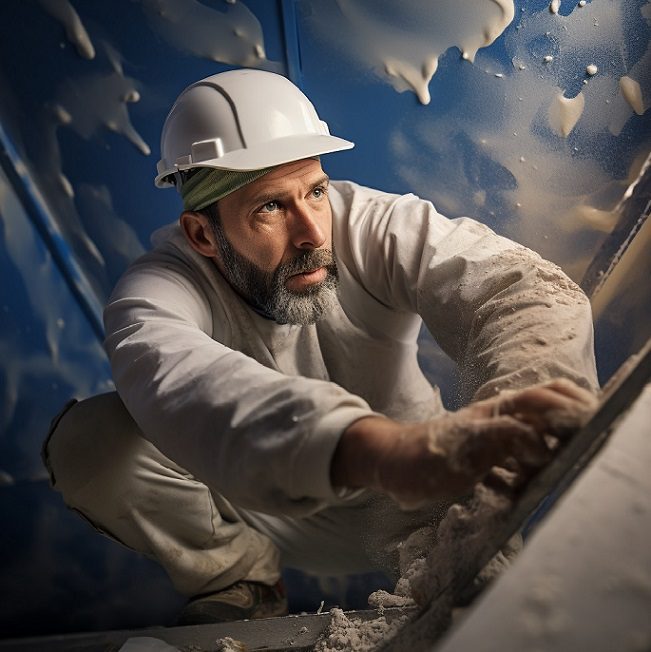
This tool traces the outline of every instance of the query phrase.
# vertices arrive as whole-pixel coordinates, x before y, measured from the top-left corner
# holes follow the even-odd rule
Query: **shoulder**
[[[131,263],[118,282],[112,293],[110,301],[121,297],[138,295],[143,297],[162,296],[168,293],[171,298],[175,291],[187,294],[196,300],[205,301],[205,286],[215,274],[212,262],[195,252],[187,242],[178,224],[172,223],[158,229],[151,236],[151,249]]]
[[[447,221],[447,218],[437,212],[431,201],[422,198],[412,193],[399,194],[361,185],[351,181],[344,181],[336,180],[331,182],[329,195],[332,208],[335,219],[342,219],[353,223],[357,220],[371,218],[381,219],[395,217],[410,217],[415,219],[419,216],[433,217]]]
[[[349,213],[354,210],[357,211],[373,208],[379,210],[392,204],[404,197],[409,197],[416,198],[412,195],[401,195],[384,191],[361,185],[351,181],[345,180],[332,180],[330,186],[329,196],[334,213]]]
[[[201,274],[212,269],[211,261],[193,250],[183,233],[177,221],[173,222],[154,231],[150,237],[151,249],[134,261],[127,270],[127,273],[137,270],[164,268],[170,270],[177,270],[186,274]]]
[[[398,238],[401,243],[408,246],[427,237],[441,238],[452,229],[454,221],[439,213],[431,202],[411,193],[403,194],[392,193],[360,185],[350,181],[334,181],[331,185],[330,199],[332,208],[335,238],[354,238],[384,240],[389,236]]]

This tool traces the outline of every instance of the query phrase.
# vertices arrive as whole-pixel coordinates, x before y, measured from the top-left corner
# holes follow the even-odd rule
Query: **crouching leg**
[[[165,569],[176,589],[191,598],[179,622],[187,624],[279,615],[286,612],[286,602],[280,581],[279,553],[271,540],[242,521],[227,500],[211,493],[209,489],[164,455],[144,437],[117,394],[113,392],[96,396],[80,402],[71,401],[54,420],[43,449],[44,462],[49,470],[52,486],[61,493],[66,504],[79,513],[99,531],[120,543],[158,561]]]

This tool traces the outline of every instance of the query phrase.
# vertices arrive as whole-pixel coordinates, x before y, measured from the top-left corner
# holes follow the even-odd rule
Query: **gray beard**
[[[331,250],[307,250],[289,262],[281,264],[274,272],[264,272],[247,258],[236,251],[228,240],[219,221],[210,221],[215,234],[223,266],[223,274],[233,289],[258,312],[280,324],[308,325],[316,322],[332,309],[337,301],[338,276],[336,264]],[[310,287],[304,292],[293,292],[287,289],[285,284],[288,278],[295,274],[313,270],[320,267],[325,267],[327,271],[326,278],[321,282]]]

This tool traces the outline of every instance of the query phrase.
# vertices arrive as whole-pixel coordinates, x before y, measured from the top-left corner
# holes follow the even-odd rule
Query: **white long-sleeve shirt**
[[[423,321],[441,348],[459,364],[468,396],[485,397],[507,387],[522,387],[561,375],[586,385],[596,386],[591,313],[587,297],[553,264],[469,218],[449,220],[420,198],[383,193],[348,182],[331,182],[329,196],[333,213],[333,245],[340,278],[339,305],[319,322],[308,326],[280,325],[257,314],[231,288],[212,261],[193,251],[176,224],[154,233],[153,250],[136,261],[119,281],[105,310],[106,346],[119,394],[146,437],[165,454],[211,488],[241,507],[273,513],[307,514],[340,500],[330,482],[330,462],[341,434],[352,421],[376,412],[400,420],[423,420],[444,411],[438,394],[420,371],[417,360],[417,338]]]

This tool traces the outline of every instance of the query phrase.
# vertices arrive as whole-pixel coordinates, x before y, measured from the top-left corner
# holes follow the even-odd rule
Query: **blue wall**
[[[563,1],[559,15],[551,14],[547,0],[518,0],[514,18],[493,44],[479,50],[473,64],[464,59],[439,24],[446,6],[454,14],[467,0],[393,3],[388,0],[244,0],[239,2],[180,0],[7,0],[3,3],[0,45],[0,318],[0,513],[3,523],[0,544],[0,637],[169,623],[181,602],[157,566],[104,539],[63,506],[49,486],[38,454],[50,420],[70,397],[85,397],[113,387],[101,342],[101,306],[124,267],[147,247],[150,231],[176,218],[181,204],[173,191],[157,191],[153,185],[160,129],[169,106],[188,82],[242,64],[284,73],[302,86],[334,133],[357,142],[354,150],[323,159],[332,178],[347,178],[388,190],[421,194],[450,216],[472,215],[557,262],[579,282],[618,221],[613,210],[651,148],[649,22],[649,4],[641,0],[619,3],[595,0],[580,8],[577,0]],[[646,225],[622,261],[622,269],[594,299],[599,367],[602,381],[651,334],[650,258],[644,249],[651,239]],[[365,586],[310,582],[289,573],[295,609],[316,608],[321,597],[359,607]],[[385,71],[396,60],[410,61],[416,71],[437,52],[441,48],[438,69],[428,85],[432,101],[426,105]],[[454,370],[424,333],[422,361],[434,383],[440,381],[449,404],[454,405]],[[583,113],[569,134],[560,135],[549,113],[560,93],[586,98]],[[639,116],[622,98],[618,83],[624,74],[640,82],[643,106]],[[76,11],[81,29],[65,32]],[[586,74],[588,64],[599,66],[596,76]]]

